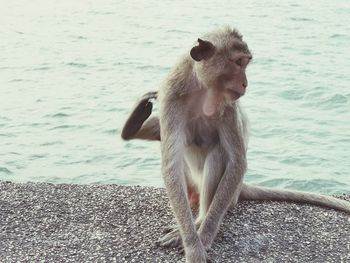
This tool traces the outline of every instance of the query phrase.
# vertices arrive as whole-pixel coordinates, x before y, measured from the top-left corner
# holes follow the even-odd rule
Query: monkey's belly
[[[186,175],[190,177],[189,179],[195,185],[197,189],[200,189],[201,184],[204,165],[206,157],[208,153],[208,150],[203,148],[204,147],[199,147],[195,145],[186,146],[185,159],[190,171],[188,175]]]

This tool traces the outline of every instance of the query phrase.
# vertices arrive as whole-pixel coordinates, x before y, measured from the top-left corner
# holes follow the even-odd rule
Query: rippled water
[[[203,1],[199,2],[181,1],[121,1],[103,0],[99,1],[77,0],[48,1],[44,0],[1,1],[0,22],[0,180],[87,183],[105,183],[161,185],[159,144],[140,141],[123,142],[119,136],[123,122],[136,99],[145,92],[156,89],[178,57],[203,33],[223,25],[233,25],[240,29],[254,54],[254,61],[248,71],[249,91],[241,100],[251,122],[251,136],[249,148],[249,168],[247,180],[258,184],[330,193],[350,192],[350,4],[349,0],[297,1]]]

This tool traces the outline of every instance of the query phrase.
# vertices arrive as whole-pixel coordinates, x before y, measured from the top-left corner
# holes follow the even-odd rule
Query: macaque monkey
[[[126,140],[133,139],[161,140],[162,172],[166,190],[178,225],[158,241],[162,246],[183,246],[187,263],[207,262],[207,251],[211,246],[217,233],[221,222],[228,208],[236,205],[239,200],[268,200],[302,202],[333,208],[350,213],[350,203],[331,197],[308,193],[249,186],[243,183],[243,177],[247,168],[247,130],[246,119],[240,108],[239,98],[245,94],[248,83],[246,75],[246,69],[252,57],[247,45],[238,31],[228,28],[207,34],[198,40],[195,46],[178,63],[172,70],[159,91],[145,94],[128,119],[122,131],[122,138]],[[160,103],[159,118],[155,116],[148,119],[152,112],[152,99],[158,98]],[[193,219],[190,203],[194,206],[199,205],[198,218]]]

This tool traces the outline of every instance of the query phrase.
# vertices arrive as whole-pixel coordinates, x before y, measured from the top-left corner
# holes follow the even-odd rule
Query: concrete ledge
[[[0,262],[160,262],[183,262],[183,256],[175,250],[158,248],[154,243],[162,234],[163,228],[171,223],[173,218],[164,189],[144,187],[130,187],[115,185],[79,185],[36,183],[17,184],[0,181]],[[244,202],[227,214],[212,249],[209,254],[214,262],[350,262],[350,215],[332,210],[304,205],[281,203],[272,203]],[[341,197],[350,201],[350,196]]]

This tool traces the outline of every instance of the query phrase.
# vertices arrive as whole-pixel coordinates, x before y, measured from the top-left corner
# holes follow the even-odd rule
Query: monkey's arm
[[[161,134],[162,139],[161,143],[162,165],[162,172],[165,185],[167,192],[176,220],[178,224],[186,256],[186,262],[206,262],[206,253],[203,245],[196,231],[187,195],[187,189],[186,180],[184,172],[186,163],[183,155],[185,151],[185,142],[184,121],[182,117],[184,114],[182,104],[173,101],[171,102],[162,102],[163,104],[160,110],[161,114],[160,120],[162,125]]]
[[[198,231],[199,236],[203,244],[206,249],[210,248],[217,233],[222,220],[228,208],[233,204],[237,203],[241,189],[243,176],[246,170],[246,163],[245,148],[243,136],[239,131],[240,130],[232,119],[226,119],[219,125],[218,130],[220,141],[220,151],[222,154],[222,161],[224,165],[224,171],[220,181],[219,182],[207,214]]]
[[[127,120],[124,126],[122,131],[121,136],[124,140],[137,139],[156,140],[160,140],[160,132],[159,121],[158,117],[153,117],[148,119],[152,112],[153,105],[150,99],[157,99],[157,92],[149,92],[144,94],[140,100],[136,105],[134,109]]]

